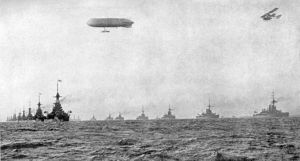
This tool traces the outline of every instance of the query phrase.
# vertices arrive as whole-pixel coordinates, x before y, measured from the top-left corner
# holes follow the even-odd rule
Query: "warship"
[[[144,108],[142,108],[142,114],[139,116],[138,116],[136,120],[148,120],[148,118],[144,113]]]
[[[38,105],[38,107],[36,113],[33,118],[37,121],[42,121],[43,122],[46,118],[43,114],[43,112],[41,108],[42,103],[41,105],[40,100],[41,93],[39,93],[39,101],[37,105]]]
[[[12,121],[17,121],[17,116],[15,112],[12,117]]]
[[[34,120],[34,116],[32,114],[31,104],[29,101],[29,106],[28,111],[27,120]]]
[[[21,112],[19,112],[17,119],[17,121],[21,121],[22,119]]]
[[[173,109],[170,108],[170,104],[169,106],[168,113],[164,115],[163,116],[161,119],[166,120],[170,120],[175,119],[175,115],[173,115],[171,111]]]
[[[94,118],[94,114],[93,117],[89,120],[92,121],[97,121],[95,117]]]
[[[64,110],[62,108],[60,101],[60,97],[61,97],[58,90],[58,83],[62,81],[60,80],[58,80],[57,83],[57,93],[55,97],[56,99],[52,112],[47,115],[47,119],[53,119],[59,121],[69,121],[70,117],[70,115],[71,111],[67,112],[69,113],[64,112]]]
[[[7,121],[17,121],[17,117],[15,112],[12,116],[7,117]]]
[[[27,116],[26,118],[24,107],[23,108],[22,115],[21,119],[23,120],[27,120]]]
[[[112,118],[110,113],[109,116],[104,120],[111,121],[109,120],[114,120],[113,117]]]
[[[115,119],[116,120],[123,121],[124,120],[124,116],[123,118],[120,113],[119,114]]]
[[[263,110],[259,113],[255,112],[254,113],[253,117],[287,117],[289,116],[289,112],[282,112],[281,110],[277,110],[275,104],[279,101],[275,100],[275,96],[273,91],[272,93],[272,100],[270,104],[269,105],[268,109],[261,109]]]
[[[28,108],[28,113],[26,116],[25,111],[23,107],[22,116],[20,112],[18,118],[15,112],[13,115],[13,116],[7,118],[7,121],[27,121],[34,120],[34,116],[32,114],[31,108]]]
[[[209,103],[207,107],[209,108],[207,108],[205,113],[199,114],[196,116],[196,119],[200,119],[215,118],[219,118],[219,114],[218,116],[217,114],[212,112],[211,107],[214,107],[212,106],[211,106],[210,101],[209,99]]]

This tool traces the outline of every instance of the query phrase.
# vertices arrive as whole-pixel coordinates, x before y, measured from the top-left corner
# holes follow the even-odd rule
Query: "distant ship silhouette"
[[[142,114],[139,116],[138,116],[136,120],[148,120],[148,118],[144,113],[144,108],[142,108]]]
[[[282,112],[281,110],[277,110],[275,104],[279,101],[275,100],[274,90],[272,93],[272,98],[271,105],[270,103],[268,109],[261,109],[263,110],[259,113],[256,113],[252,116],[255,117],[287,117],[289,116],[289,112]]]
[[[58,83],[62,81],[60,80],[58,80],[57,83],[57,93],[55,97],[56,99],[52,112],[47,115],[47,119],[52,119],[62,121],[69,121],[70,117],[70,115],[71,111],[67,112],[69,113],[64,112],[64,110],[62,108],[60,101],[60,97],[61,97],[58,90]]]
[[[114,119],[116,120],[123,121],[124,120],[124,116],[123,118],[120,112],[119,115]]]
[[[112,118],[110,113],[109,116],[104,120],[111,121],[109,120],[114,120],[113,117]]]
[[[217,114],[212,112],[211,107],[214,107],[212,106],[211,106],[210,101],[209,99],[209,105],[207,107],[209,108],[207,108],[205,113],[199,114],[196,116],[196,119],[200,119],[211,118],[219,118],[219,114],[218,116]]]
[[[91,121],[97,121],[94,115],[93,116],[90,120]]]
[[[171,111],[172,110],[170,106],[169,104],[169,106],[168,113],[164,115],[163,116],[161,119],[166,120],[171,120],[176,118],[175,115],[173,115]]]

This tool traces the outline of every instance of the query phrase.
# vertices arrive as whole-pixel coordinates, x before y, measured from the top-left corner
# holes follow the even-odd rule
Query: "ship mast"
[[[38,107],[39,109],[41,105],[40,100],[41,93],[38,93],[38,95],[39,101],[37,105],[38,105]]]
[[[276,105],[274,104],[278,102],[275,100],[275,95],[273,90],[272,95],[272,103],[273,107]]]
[[[59,80],[57,80],[57,94],[58,92],[58,84]]]
[[[209,99],[209,105],[207,107],[210,109],[208,110],[212,110],[209,108],[213,107],[210,103],[210,97]]]
[[[61,97],[59,94],[59,89],[58,91],[59,83],[60,81],[61,83],[61,80],[57,80],[57,93],[55,97],[56,97],[56,101],[58,104],[59,100],[60,96]]]
[[[172,115],[171,110],[170,104],[169,103],[168,115]]]

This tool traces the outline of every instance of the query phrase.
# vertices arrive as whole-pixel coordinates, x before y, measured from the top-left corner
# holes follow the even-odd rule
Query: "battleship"
[[[111,121],[109,120],[114,120],[113,117],[112,118],[110,113],[109,116],[104,120]]]
[[[259,113],[255,112],[254,113],[253,117],[287,117],[289,116],[289,112],[282,112],[281,110],[277,110],[275,104],[279,101],[275,100],[275,96],[273,91],[272,93],[272,100],[270,104],[269,105],[268,109],[261,109],[263,110]]]
[[[97,121],[94,115],[93,116],[90,120],[91,121]]]
[[[31,104],[29,101],[29,106],[28,111],[27,120],[34,120],[34,116],[32,114]]]
[[[136,120],[148,120],[148,118],[144,113],[144,108],[142,108],[142,114],[139,116],[138,116]]]
[[[27,119],[24,108],[23,109],[22,115],[21,119],[23,120],[27,120]]]
[[[27,121],[34,120],[34,116],[32,114],[32,110],[29,102],[29,106],[27,115],[26,116],[24,108],[23,106],[22,116],[20,111],[18,118],[16,114],[15,112],[11,117],[7,117],[7,121],[13,122],[14,121]]]
[[[59,121],[69,121],[70,117],[70,115],[71,111],[67,112],[69,113],[64,112],[64,110],[62,108],[60,101],[60,97],[61,97],[58,90],[58,83],[62,81],[60,80],[58,80],[57,83],[57,93],[55,97],[56,99],[52,112],[47,115],[47,119],[51,119]]]
[[[11,117],[7,117],[7,121],[11,122],[20,121],[27,121],[34,120],[34,118],[32,114],[31,108],[28,109],[28,113],[26,116],[25,111],[24,109],[21,114],[21,111],[17,117],[16,113],[14,113]]]
[[[209,99],[209,105],[207,107],[209,108],[207,108],[205,113],[199,114],[196,116],[196,119],[200,119],[215,118],[219,118],[219,114],[218,116],[217,114],[212,112],[211,107],[214,107],[212,106],[211,106],[210,101]]]
[[[13,121],[17,121],[17,116],[15,112],[12,116],[7,117],[7,121],[9,122]]]
[[[15,115],[14,113],[12,117],[7,118],[7,121],[26,121],[30,120],[43,121],[46,119],[52,119],[62,121],[69,121],[70,119],[70,115],[71,111],[70,111],[67,113],[63,111],[60,101],[60,97],[61,97],[58,91],[58,83],[62,81],[58,79],[57,84],[57,88],[56,101],[54,104],[54,106],[52,112],[48,114],[47,113],[47,111],[43,112],[48,115],[46,116],[44,116],[41,106],[42,105],[40,101],[41,92],[40,94],[39,92],[39,98],[38,107],[34,116],[32,115],[32,111],[29,103],[28,113],[26,117],[24,107],[22,113],[20,111],[17,117],[16,113]]]
[[[116,120],[123,121],[124,120],[124,116],[123,118],[122,116],[119,112],[119,115],[114,119]]]
[[[170,108],[170,104],[169,106],[168,113],[164,115],[163,116],[161,119],[166,120],[171,120],[175,119],[175,115],[173,115],[171,111],[173,109]]]
[[[38,107],[35,115],[34,118],[36,121],[42,121],[43,122],[46,118],[47,117],[43,115],[43,112],[41,108],[42,103],[41,105],[40,100],[41,93],[39,93],[39,101],[37,105],[38,105]]]

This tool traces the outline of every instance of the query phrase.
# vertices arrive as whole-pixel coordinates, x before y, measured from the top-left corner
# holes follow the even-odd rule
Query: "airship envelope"
[[[92,18],[88,20],[87,24],[92,27],[123,27],[130,28],[134,22],[130,20],[122,18]]]

